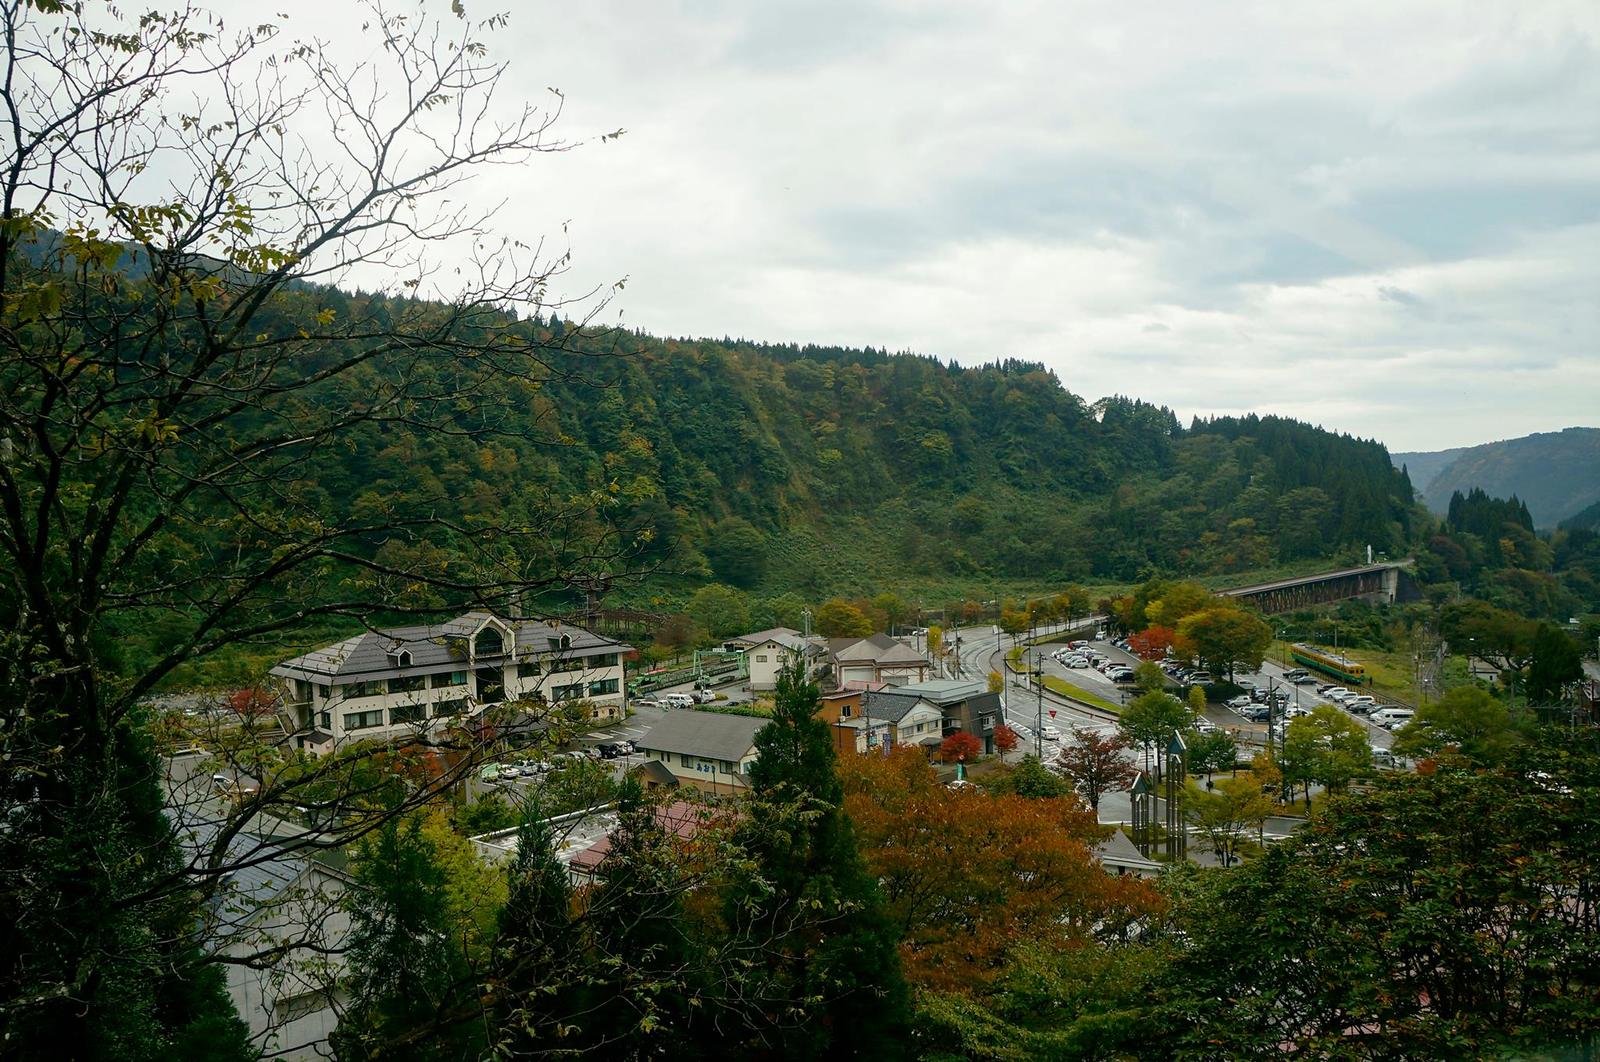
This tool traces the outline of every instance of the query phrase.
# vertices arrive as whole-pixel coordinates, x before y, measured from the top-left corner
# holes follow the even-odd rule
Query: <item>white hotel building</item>
[[[502,702],[529,699],[553,703],[580,700],[589,702],[594,720],[619,718],[624,714],[625,658],[631,647],[559,621],[502,618],[486,612],[471,612],[445,623],[368,632],[283,662],[269,672],[281,681],[284,695],[278,712],[297,746],[321,754],[352,740],[387,740],[424,732]]]

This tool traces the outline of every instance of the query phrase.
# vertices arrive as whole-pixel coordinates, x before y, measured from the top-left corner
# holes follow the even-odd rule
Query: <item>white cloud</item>
[[[1580,0],[1493,6],[1440,2],[1297,5],[830,3],[601,2],[516,14],[492,43],[509,62],[511,86],[531,95],[559,85],[568,101],[562,128],[574,137],[627,127],[623,140],[487,175],[477,193],[508,198],[504,226],[527,239],[571,222],[573,289],[630,276],[617,307],[631,324],[660,333],[869,344],[980,361],[1007,355],[1042,359],[1087,399],[1117,391],[1171,404],[1181,413],[1276,411],[1382,439],[1397,449],[1432,449],[1595,420],[1600,190],[1600,6]],[[302,33],[322,15],[310,2],[290,9]]]

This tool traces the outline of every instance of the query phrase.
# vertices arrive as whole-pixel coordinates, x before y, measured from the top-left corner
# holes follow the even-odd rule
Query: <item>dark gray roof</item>
[[[896,723],[924,699],[916,694],[906,694],[886,691],[868,691],[863,696],[863,715],[868,718]]]
[[[677,710],[667,715],[653,726],[637,743],[639,749],[685,754],[727,761],[737,761],[749,752],[757,732],[769,722],[767,718],[732,715],[692,710]]]
[[[270,671],[275,676],[316,680],[341,679],[353,680],[375,675],[402,676],[465,668],[467,661],[466,641],[493,619],[515,630],[516,659],[557,652],[572,657],[630,651],[630,647],[575,626],[532,619],[507,619],[484,612],[471,612],[444,623],[367,632],[281,663]],[[568,635],[570,648],[554,648],[550,642]],[[410,652],[410,665],[400,666],[397,655],[402,651]]]

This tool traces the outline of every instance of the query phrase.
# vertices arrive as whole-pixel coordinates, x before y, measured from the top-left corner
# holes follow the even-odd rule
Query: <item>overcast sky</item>
[[[561,130],[575,138],[624,127],[624,138],[493,174],[482,193],[509,197],[503,225],[526,239],[570,222],[571,288],[628,277],[610,315],[656,334],[870,345],[978,363],[1006,356],[1040,360],[1086,400],[1123,392],[1193,414],[1277,412],[1383,441],[1396,450],[1439,449],[1600,420],[1600,3],[1142,3],[585,2],[518,6],[492,44],[511,62],[514,87],[532,96],[556,85],[568,100]],[[313,26],[296,7],[291,32]]]

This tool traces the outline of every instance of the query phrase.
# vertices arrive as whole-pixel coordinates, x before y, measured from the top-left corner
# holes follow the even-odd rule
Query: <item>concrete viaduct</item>
[[[1247,602],[1266,614],[1280,613],[1355,598],[1391,603],[1419,598],[1416,589],[1401,563],[1384,563],[1219,591],[1218,595]]]

